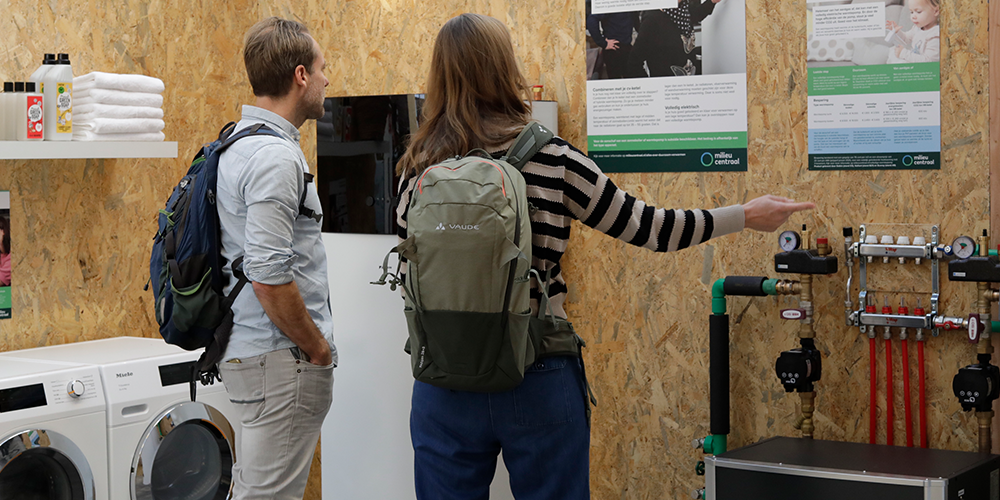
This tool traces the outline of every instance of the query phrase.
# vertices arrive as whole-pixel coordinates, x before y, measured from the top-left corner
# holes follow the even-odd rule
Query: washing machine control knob
[[[84,395],[86,391],[86,388],[83,382],[79,380],[74,380],[69,383],[67,387],[67,391],[68,395],[74,398],[78,398]]]

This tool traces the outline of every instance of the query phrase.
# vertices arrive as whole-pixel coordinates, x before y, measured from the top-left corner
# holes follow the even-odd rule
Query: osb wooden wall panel
[[[843,257],[841,227],[875,223],[940,224],[945,239],[980,232],[989,222],[988,165],[988,71],[987,1],[945,2],[942,14],[942,109],[943,167],[942,171],[868,172],[812,172],[807,169],[807,121],[804,1],[747,0],[750,167],[746,174],[631,174],[614,176],[619,185],[663,206],[690,208],[740,203],[767,192],[817,203],[817,211],[792,218],[786,230],[807,223],[815,236],[829,237],[836,253]],[[690,439],[708,434],[708,323],[711,283],[727,275],[773,276],[773,255],[777,250],[775,235],[748,232],[723,238],[673,255],[656,255],[615,243],[589,229],[579,228],[567,257],[566,274],[575,281],[569,313],[590,345],[585,358],[600,405],[595,413],[592,453],[594,498],[682,498],[704,482],[692,472],[701,453],[689,447]],[[778,310],[797,306],[794,298],[731,298],[732,430],[729,447],[739,447],[769,436],[797,436],[798,395],[786,395],[772,370],[779,352],[797,347],[797,322],[780,321]],[[817,343],[824,356],[823,380],[818,384],[816,438],[865,442],[868,438],[868,340],[843,324],[847,273],[842,264],[839,274],[815,279]],[[927,342],[929,435],[932,447],[967,450],[976,449],[975,420],[962,412],[950,390],[951,378],[959,367],[975,362],[975,350],[953,332]],[[878,264],[872,271],[881,297],[887,293],[895,309],[902,294],[912,310],[917,294],[905,293],[929,289],[929,265],[919,271]],[[959,316],[973,308],[974,284],[942,284],[943,308]],[[895,443],[904,442],[899,340],[894,343],[896,419]],[[879,339],[879,443],[885,443],[884,350]],[[911,341],[910,352],[916,403],[916,350]],[[926,308],[930,295],[921,295]]]
[[[165,80],[166,137],[180,143],[180,158],[164,160],[0,161],[0,189],[11,189],[15,254],[14,319],[0,323],[0,351],[121,335],[156,336],[149,292],[142,292],[154,215],[195,149],[252,100],[239,57],[243,32],[257,20],[270,14],[298,19],[309,25],[328,58],[329,96],[422,91],[434,35],[447,18],[467,10],[495,16],[510,25],[526,73],[560,103],[560,129],[566,140],[583,145],[585,137],[583,1],[577,0],[523,2],[442,0],[430,3],[407,0],[294,1],[97,1],[78,4],[10,0],[0,18],[0,79],[25,79],[47,51],[70,52],[77,75],[92,70],[147,73]],[[577,225],[565,264],[571,287],[570,317],[590,345],[586,354],[589,375],[600,402],[593,419],[592,480],[594,498],[681,498],[703,481],[692,473],[700,454],[688,446],[690,439],[708,433],[707,322],[711,281],[729,274],[771,275],[775,235],[751,233],[727,237],[670,256],[631,248]],[[711,207],[743,202],[767,192],[818,202],[818,211],[793,218],[793,225],[805,223],[839,247],[840,226],[875,222],[940,223],[946,239],[980,230],[988,221],[987,162],[987,1],[946,2],[942,16],[943,33],[942,96],[944,167],[940,172],[807,172],[804,1],[747,0],[749,76],[750,172],[722,174],[631,174],[614,176],[617,183],[647,201],[669,207]],[[733,447],[768,436],[792,435],[798,397],[785,395],[771,371],[777,353],[795,346],[794,325],[777,321],[777,310],[795,304],[789,299],[732,299]],[[817,437],[866,441],[867,342],[842,324],[846,270],[816,282],[818,336],[826,367],[818,398]],[[928,342],[929,396],[932,446],[973,450],[976,430],[950,394],[950,378],[957,368],[974,360],[972,349],[952,335]],[[971,285],[944,285],[946,309],[958,313],[970,310]],[[315,155],[314,125],[302,128],[306,157]],[[319,498],[318,481],[312,481],[307,498]]]

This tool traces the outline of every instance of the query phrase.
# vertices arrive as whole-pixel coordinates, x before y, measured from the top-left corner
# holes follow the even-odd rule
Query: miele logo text
[[[123,373],[116,373],[116,378],[124,378],[133,376],[133,373],[131,372],[125,372]]]

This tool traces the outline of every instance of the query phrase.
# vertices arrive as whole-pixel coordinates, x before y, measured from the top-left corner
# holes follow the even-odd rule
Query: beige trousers
[[[332,402],[333,371],[334,365],[318,366],[297,358],[297,350],[281,349],[263,355],[220,363],[220,373],[241,424],[241,430],[236,447],[236,461],[233,468],[233,500],[301,500],[304,494],[310,467],[323,422]]]

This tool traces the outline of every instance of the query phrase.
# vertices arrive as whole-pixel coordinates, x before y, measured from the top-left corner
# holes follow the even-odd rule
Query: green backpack
[[[519,171],[554,135],[535,121],[522,131],[506,154],[498,161],[480,149],[426,168],[419,176],[413,188],[408,209],[407,239],[389,252],[383,265],[383,275],[375,284],[387,284],[389,256],[394,252],[407,259],[408,267],[404,282],[397,274],[388,279],[393,289],[400,283],[405,291],[405,313],[409,334],[407,346],[415,379],[447,389],[493,393],[512,389],[522,382],[525,367],[535,362],[536,347],[529,336],[530,296],[531,230],[525,180]]]

